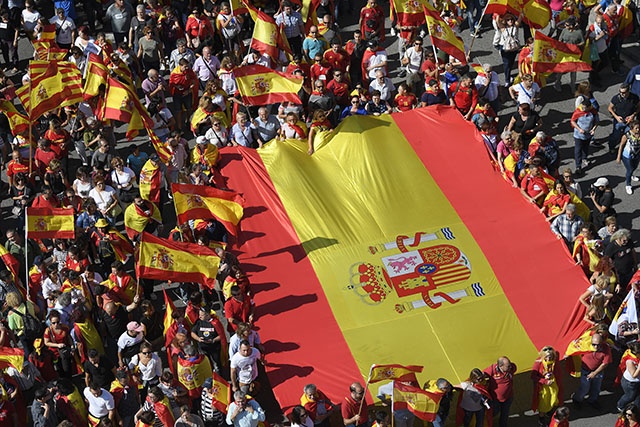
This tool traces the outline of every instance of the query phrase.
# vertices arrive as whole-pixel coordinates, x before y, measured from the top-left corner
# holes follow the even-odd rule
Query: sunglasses
[[[151,352],[140,352],[144,355],[150,355],[153,353]]]

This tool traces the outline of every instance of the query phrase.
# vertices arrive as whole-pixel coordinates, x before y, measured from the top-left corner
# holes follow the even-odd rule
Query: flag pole
[[[394,427],[394,400],[395,380],[393,380],[392,383],[391,403],[391,415],[390,413],[391,419],[391,427]]]
[[[30,66],[28,70],[29,78],[29,100],[28,117],[29,121],[28,130],[27,141],[29,145],[29,179],[32,179],[33,167],[32,168],[33,162],[33,157],[32,134],[32,128],[33,124],[32,115],[32,101],[31,97],[32,91],[32,77],[30,73]]]
[[[360,414],[361,411],[363,406],[366,399],[366,393],[367,393],[371,378],[373,369],[375,366],[375,364],[372,364],[369,372],[365,386],[364,393],[363,397],[360,403],[359,409],[357,414]]]
[[[26,280],[25,284],[26,290],[26,300],[30,299],[29,298],[29,269],[30,267],[28,261],[28,208],[26,207],[24,208],[25,214],[25,236],[24,234],[25,240],[25,264]],[[27,305],[25,301],[25,308]]]
[[[481,15],[480,20],[480,21],[476,26],[473,32],[472,33],[472,37],[470,45],[467,54],[470,54],[472,48],[474,44],[475,40],[478,36],[478,35],[481,25],[482,18],[483,18],[489,5],[491,2],[491,0],[488,0],[486,4]]]

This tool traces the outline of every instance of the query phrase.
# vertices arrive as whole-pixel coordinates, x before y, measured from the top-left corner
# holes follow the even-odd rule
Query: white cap
[[[597,187],[604,186],[608,186],[609,184],[609,183],[608,179],[604,177],[600,177],[594,182],[594,186]]]
[[[199,144],[207,144],[208,142],[207,138],[204,136],[198,136],[196,139],[196,143]]]

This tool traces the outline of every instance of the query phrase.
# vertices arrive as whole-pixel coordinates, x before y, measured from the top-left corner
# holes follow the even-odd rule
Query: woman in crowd
[[[640,121],[635,120],[629,123],[628,128],[629,130],[622,136],[616,160],[619,165],[622,161],[626,171],[625,178],[625,189],[628,195],[633,194],[633,189],[631,183],[640,181],[638,177],[633,175],[640,162]]]
[[[534,385],[533,402],[532,409],[539,412],[539,425],[547,426],[553,411],[563,402],[562,394],[562,374],[558,352],[552,346],[545,346],[540,352],[540,356],[534,363],[531,374],[531,378]]]

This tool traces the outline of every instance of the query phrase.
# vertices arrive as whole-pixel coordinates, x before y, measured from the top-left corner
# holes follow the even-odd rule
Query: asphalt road
[[[632,229],[635,241],[640,241],[640,228],[638,192],[630,196],[624,192],[624,167],[615,163],[615,157],[609,154],[606,145],[593,148],[589,158],[594,161],[579,180],[585,193],[590,185],[600,176],[606,176],[612,185],[616,196],[615,207],[619,214],[619,224],[623,227]],[[542,129],[557,140],[561,149],[562,166],[569,166],[573,168],[573,139],[570,124],[570,117],[574,107],[574,97],[566,83],[561,93],[556,92],[551,85],[542,89],[541,112],[544,124]],[[614,426],[616,416],[610,410],[615,411],[615,401],[621,391],[612,387],[613,367],[610,367],[604,389],[613,389],[613,392],[605,390],[601,399],[603,410],[596,410],[587,406],[581,410],[577,410],[568,399],[567,404],[572,410],[571,425],[577,427]],[[516,397],[512,411],[510,426],[537,426],[537,416],[530,411],[531,393],[531,383],[527,372],[516,377]],[[624,76],[615,75],[608,69],[601,74],[606,86],[595,90],[595,96],[601,106],[601,123],[596,134],[596,140],[605,140],[611,129],[611,118],[605,108],[612,96],[616,94],[620,82],[624,80]],[[482,37],[475,40],[471,54],[474,61],[493,64],[503,83],[502,62],[499,53],[495,51],[491,43],[493,35],[489,17],[485,17]],[[359,11],[364,4],[364,0],[350,0],[352,11],[342,14],[339,23],[345,40],[349,38],[352,31],[356,29]],[[640,53],[639,44],[634,37],[623,45],[622,56],[624,63],[622,70],[626,72],[630,68],[640,62]],[[390,36],[387,30],[387,39],[384,44],[391,60],[389,68],[392,77],[397,84],[401,81],[397,76],[398,57],[397,38]],[[505,89],[501,88],[504,105],[500,112],[501,120],[501,130],[510,114],[515,110],[515,106],[506,93]],[[19,47],[22,68],[26,70],[26,62],[32,55],[31,44],[22,38]],[[577,380],[567,378],[565,382],[566,399],[577,387]],[[165,205],[164,213],[165,223],[175,222],[174,212],[170,205]],[[124,125],[117,129],[118,141],[124,140]],[[468,30],[464,30],[462,34],[465,44],[469,45],[470,35]],[[588,77],[586,73],[578,73],[578,83]],[[138,138],[133,142],[145,144],[144,138]],[[5,224],[11,225],[12,219],[5,216]],[[20,74],[13,77],[19,85]],[[430,48],[430,43],[426,37],[425,47]],[[388,2],[381,5],[388,10]],[[7,180],[3,172],[2,180]],[[9,206],[4,202],[3,207]]]

